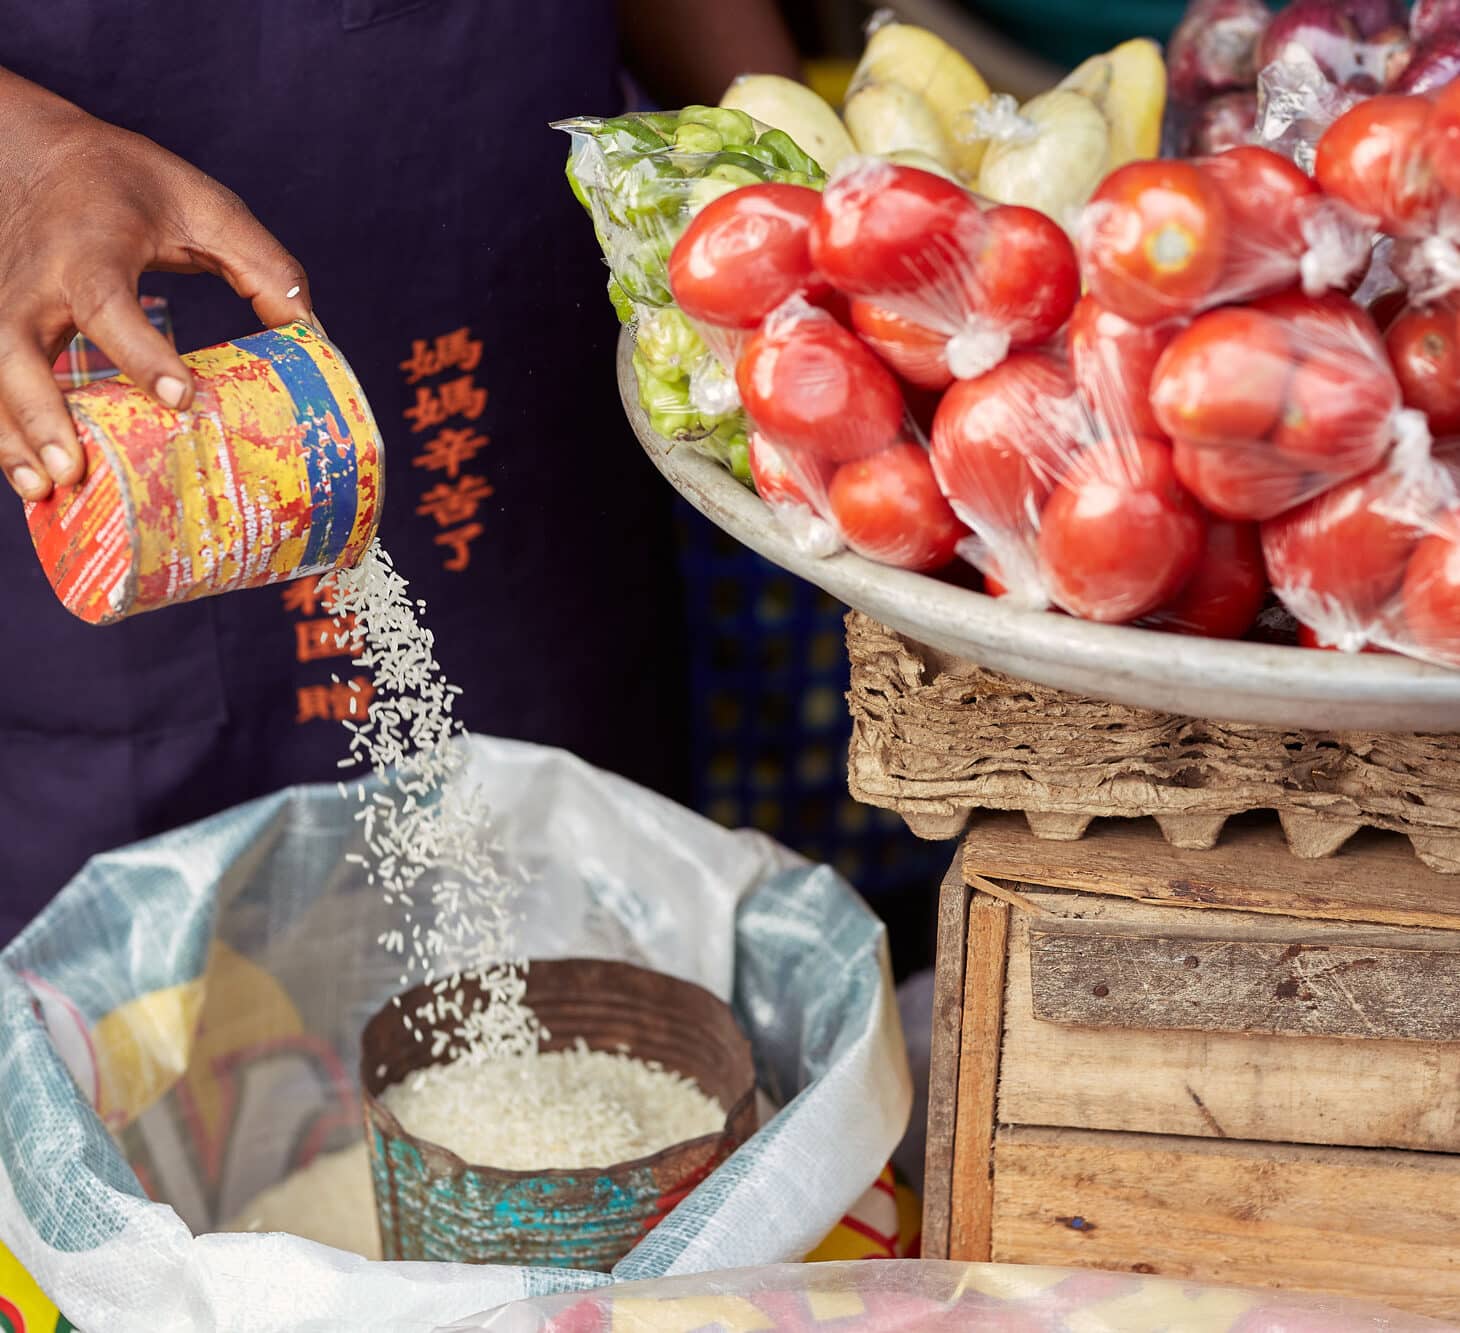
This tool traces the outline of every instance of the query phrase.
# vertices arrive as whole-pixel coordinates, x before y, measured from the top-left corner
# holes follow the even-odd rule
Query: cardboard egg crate
[[[1036,837],[1060,841],[1079,840],[1098,818],[1154,819],[1167,843],[1186,850],[1215,848],[1229,818],[1252,811],[1275,811],[1292,854],[1305,858],[1329,857],[1364,827],[1402,833],[1424,865],[1442,873],[1460,873],[1460,736],[1431,733],[1310,732],[1219,722],[1138,709],[1017,680],[919,644],[854,611],[847,616],[852,728],[848,782],[856,800],[900,813],[914,833],[933,840],[957,837],[975,810],[1021,811]]]

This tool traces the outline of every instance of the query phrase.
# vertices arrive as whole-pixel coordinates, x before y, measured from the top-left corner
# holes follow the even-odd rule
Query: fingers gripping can
[[[91,383],[64,395],[88,462],[85,480],[26,507],[30,535],[48,579],[66,608],[94,625],[210,595],[289,580],[359,561],[376,533],[383,494],[383,443],[359,383],[338,350],[302,323],[261,332],[184,356],[197,384],[192,408],[182,412],[162,407],[123,376]]]

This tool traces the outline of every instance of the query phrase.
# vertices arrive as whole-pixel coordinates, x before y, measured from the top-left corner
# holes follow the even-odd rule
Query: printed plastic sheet
[[[880,1172],[904,1131],[911,1094],[882,927],[845,882],[753,833],[729,833],[659,797],[552,750],[473,737],[466,777],[485,785],[506,856],[525,871],[520,942],[528,957],[600,956],[626,959],[695,981],[731,1001],[756,1053],[759,1082],[782,1109],[609,1274],[563,1270],[373,1262],[288,1235],[208,1234],[313,1156],[359,1139],[358,1036],[367,1018],[400,987],[399,965],[378,941],[398,920],[345,857],[356,848],[355,804],[330,787],[294,788],[146,843],[96,858],[0,957],[0,1239],[83,1333],[430,1329],[519,1298],[630,1280],[795,1260],[810,1252]]]

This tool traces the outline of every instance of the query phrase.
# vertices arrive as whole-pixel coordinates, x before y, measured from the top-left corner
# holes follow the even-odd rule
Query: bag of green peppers
[[[698,210],[713,199],[742,185],[771,182],[821,186],[825,174],[784,132],[764,127],[742,112],[724,108],[692,106],[677,112],[641,113],[608,119],[580,117],[554,123],[572,138],[566,173],[571,190],[592,217],[596,235],[618,290],[612,294],[622,319],[632,305],[666,306],[672,304],[667,278],[668,257],[676,240]]]
[[[666,439],[692,444],[727,468],[740,480],[749,485],[748,432],[731,374],[712,353],[677,306],[638,307],[633,363],[638,383],[639,401],[655,431]]]
[[[749,485],[747,428],[731,375],[674,304],[666,273],[673,246],[696,213],[713,199],[745,185],[771,181],[820,187],[826,178],[818,165],[783,132],[765,127],[740,111],[695,105],[679,111],[628,115],[610,119],[578,118],[555,123],[573,137],[566,172],[570,188],[589,215],[610,272],[609,295],[622,323],[636,323],[634,364],[641,403],[656,431],[667,439],[695,444]]]

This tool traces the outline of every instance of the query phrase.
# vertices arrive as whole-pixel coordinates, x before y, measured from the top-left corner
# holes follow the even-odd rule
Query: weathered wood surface
[[[1376,1040],[1074,1027],[1038,1020],[1034,1014],[1029,948],[1030,925],[1137,931],[1171,921],[1181,931],[1231,931],[1233,920],[1263,934],[1286,928],[1282,919],[1163,907],[1016,885],[1033,912],[1016,911],[1011,921],[998,1101],[1000,1124],[1051,1125],[1208,1137],[1460,1152],[1460,1045]],[[1311,924],[1321,938],[1348,931],[1351,938],[1363,938],[1364,927]]]
[[[949,1250],[954,1141],[963,1023],[964,983],[970,891],[964,883],[960,856],[955,855],[940,888],[935,967],[923,1205],[922,1253],[929,1258],[946,1258]]]
[[[1012,909],[1006,902],[977,893],[969,901],[961,1051],[954,1136],[949,1253],[958,1258],[987,1260],[990,1252],[992,1215],[992,1150],[1003,1022],[1003,1004],[1009,923]]]
[[[1402,840],[1368,830],[1359,833],[1341,853],[1322,861],[1303,861],[1290,855],[1279,831],[1270,821],[1232,823],[1216,849],[1204,853],[1170,846],[1148,821],[1098,820],[1079,842],[1050,842],[1033,836],[1021,815],[982,813],[973,821],[964,844],[965,867],[970,874],[1194,908],[1218,908],[1328,920],[1460,929],[1460,878],[1431,871],[1416,860]]]
[[[1073,1130],[1001,1129],[995,1147],[993,1261],[1006,1263],[1063,1265],[1145,1272],[1204,1281],[1338,1293],[1442,1318],[1460,1319],[1460,1159],[1446,1155],[1194,1140]]]
[[[1050,1022],[1107,1028],[1277,1034],[1453,1043],[1460,1034],[1460,955],[1454,948],[1429,950],[1306,942],[1302,935],[1290,943],[1227,938],[1212,940],[1179,935],[1055,933],[1034,929],[1030,936],[1034,1016]]]

